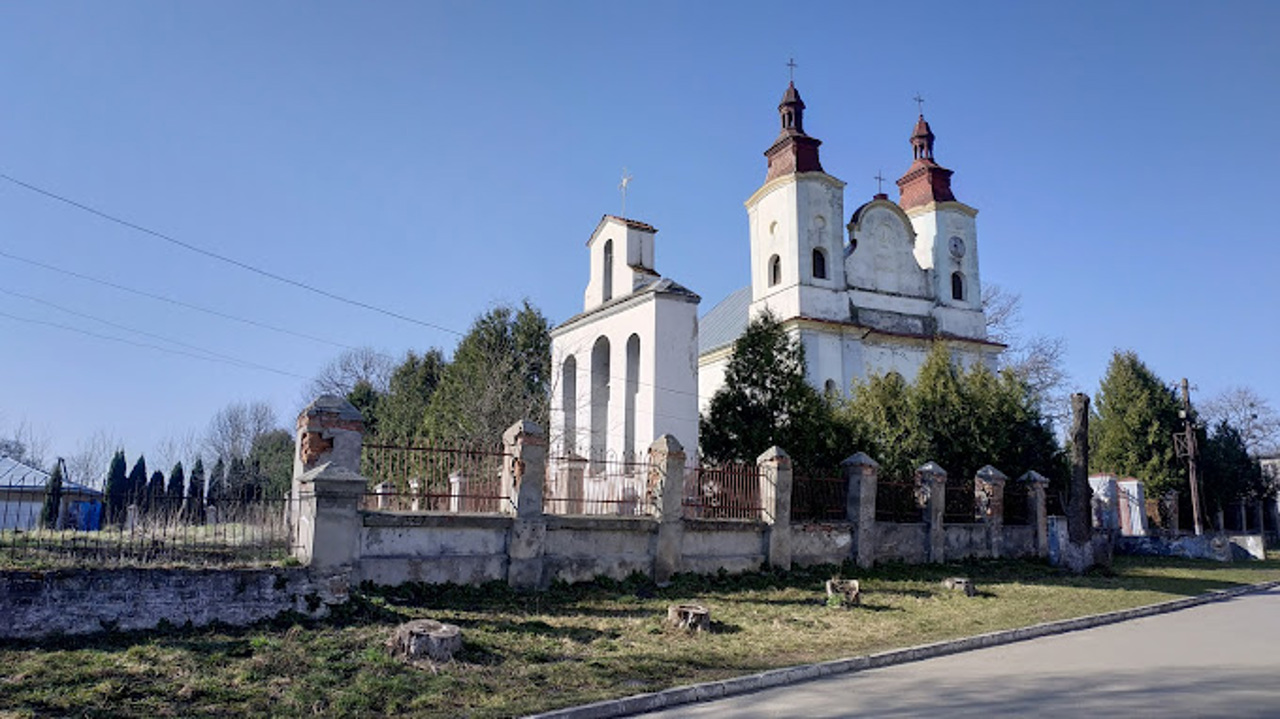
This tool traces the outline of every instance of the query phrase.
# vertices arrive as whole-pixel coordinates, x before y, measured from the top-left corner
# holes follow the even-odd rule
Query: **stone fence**
[[[359,472],[361,428],[356,410],[338,397],[321,397],[299,416],[294,488],[301,509],[296,518],[297,558],[314,569],[350,571],[353,580],[389,585],[413,582],[475,584],[499,579],[519,588],[541,588],[556,580],[574,582],[601,576],[622,578],[636,571],[664,583],[676,572],[746,571],[770,565],[780,568],[852,560],[864,567],[887,561],[922,563],[969,558],[1045,557],[1048,551],[1044,478],[1032,471],[1024,475],[1027,525],[1004,526],[1004,474],[986,466],[974,476],[975,522],[946,525],[944,518],[946,472],[933,462],[915,473],[915,498],[920,511],[919,522],[893,523],[876,521],[877,463],[861,452],[843,461],[840,472],[848,490],[843,518],[819,522],[791,522],[793,467],[783,449],[772,447],[758,457],[760,510],[759,519],[709,519],[685,517],[684,507],[686,455],[675,437],[661,436],[649,447],[647,510],[640,516],[556,515],[544,511],[547,447],[542,430],[530,422],[517,422],[503,436],[502,495],[510,499],[500,513],[408,512],[361,509],[368,482]]]

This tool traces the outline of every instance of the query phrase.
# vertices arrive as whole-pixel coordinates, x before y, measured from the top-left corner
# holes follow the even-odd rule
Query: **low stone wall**
[[[1036,528],[1026,525],[1005,525],[1003,529],[1003,557],[1026,558],[1038,556],[1036,540]]]
[[[153,569],[83,569],[43,571],[2,571],[0,579],[0,638],[34,638],[58,634],[75,635],[106,631],[131,631],[153,629],[161,624],[202,626],[217,622],[233,625],[245,625],[291,611],[314,617],[327,615],[330,606],[346,602],[349,578],[344,572],[319,575],[303,568],[212,570]]]
[[[358,580],[393,587],[408,582],[474,584],[507,579],[509,535],[513,521],[511,516],[499,515],[432,514],[377,512],[361,512],[362,526],[356,576]]]
[[[975,558],[988,558],[993,555],[988,541],[988,529],[986,524],[949,524],[944,527],[944,537],[945,555],[948,560],[959,560]]]
[[[550,579],[571,582],[588,581],[597,576],[623,579],[635,572],[649,576],[653,569],[658,523],[649,517],[618,517],[548,516],[544,561]]]
[[[697,573],[715,573],[721,569],[733,573],[756,570],[763,566],[767,558],[767,527],[764,523],[739,520],[704,520],[685,520],[682,547],[681,570]]]
[[[875,526],[876,549],[875,556],[877,562],[884,561],[914,563],[924,563],[929,561],[929,537],[928,526],[924,523],[878,523]]]
[[[855,525],[847,522],[807,523],[792,526],[792,557],[795,564],[802,566],[809,566],[823,564],[839,564],[855,556],[857,550]]]
[[[1262,534],[1219,534],[1189,535],[1170,537],[1144,536],[1117,538],[1115,548],[1117,554],[1148,556],[1164,556],[1194,559],[1206,559],[1224,562],[1259,560],[1266,559]]]

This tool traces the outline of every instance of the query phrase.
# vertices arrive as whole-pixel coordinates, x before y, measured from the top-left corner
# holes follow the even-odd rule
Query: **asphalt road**
[[[1280,588],[1194,608],[1051,637],[803,683],[706,703],[680,706],[645,717],[729,717],[748,719],[780,717],[1153,717],[1280,717]]]

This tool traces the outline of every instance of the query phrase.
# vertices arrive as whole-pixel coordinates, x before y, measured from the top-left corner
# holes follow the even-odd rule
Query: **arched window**
[[[636,454],[636,436],[637,422],[636,418],[639,383],[640,359],[640,339],[637,334],[632,334],[629,338],[626,345],[626,353],[624,409],[624,444],[622,450],[628,461],[634,461]]]
[[[565,455],[576,453],[576,431],[576,415],[577,405],[576,382],[577,377],[576,358],[571,355],[563,362],[561,372],[562,401],[563,421],[563,444]]]
[[[781,263],[778,255],[773,255],[769,261],[769,286],[773,286],[778,285],[781,281]]]
[[[812,274],[815,279],[827,279],[827,266],[825,252],[820,248],[815,248],[812,252]]]
[[[951,276],[951,286],[952,296],[954,300],[961,301],[965,300],[964,281],[963,275],[959,272],[953,272]]]
[[[838,390],[838,386],[834,379],[827,379],[824,385],[824,394],[829,398],[833,398],[837,396]]]
[[[612,298],[613,248],[613,244],[611,239],[606,241],[603,250],[603,301],[608,301]]]
[[[610,344],[608,338],[601,336],[595,342],[591,352],[590,425],[590,437],[589,458],[592,462],[591,472],[597,471],[607,456],[607,445],[609,422],[610,366]]]

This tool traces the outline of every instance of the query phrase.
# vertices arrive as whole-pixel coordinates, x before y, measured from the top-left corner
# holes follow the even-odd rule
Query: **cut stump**
[[[678,604],[668,606],[667,619],[668,623],[675,627],[689,631],[695,631],[706,632],[710,630],[710,610],[703,606],[694,604]]]
[[[943,580],[943,586],[949,590],[962,591],[967,597],[972,597],[976,595],[977,591],[971,579],[967,577],[951,577]]]
[[[387,641],[387,647],[392,655],[410,662],[428,660],[438,663],[450,662],[454,653],[462,648],[461,630],[457,626],[425,619],[411,621],[398,626]]]
[[[839,606],[843,608],[855,607],[860,605],[860,582],[855,579],[843,579],[836,576],[826,582],[826,590],[828,598],[828,604],[832,606]]]

